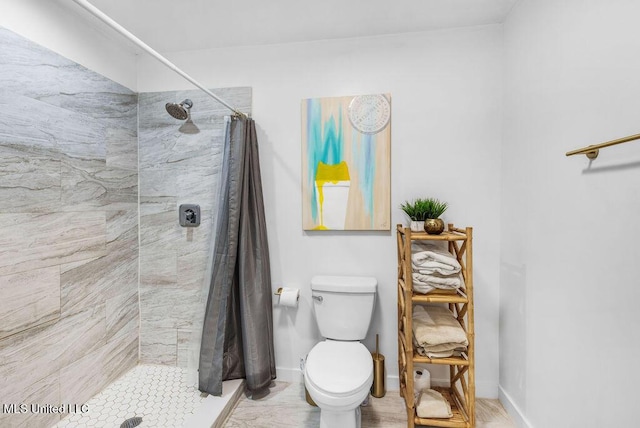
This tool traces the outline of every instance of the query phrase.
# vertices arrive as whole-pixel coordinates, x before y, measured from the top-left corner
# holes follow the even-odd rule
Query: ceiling
[[[201,0],[89,0],[97,7],[153,48],[161,52],[170,52],[236,46],[287,43],[391,34],[457,27],[502,23],[517,0],[277,0],[245,0],[241,1]],[[96,22],[91,25],[104,25]]]

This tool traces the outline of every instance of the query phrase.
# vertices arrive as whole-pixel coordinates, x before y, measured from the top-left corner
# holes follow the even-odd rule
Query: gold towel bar
[[[578,154],[582,154],[586,155],[590,159],[594,159],[598,157],[599,149],[635,140],[640,139],[640,134],[636,134],[630,136],[621,138],[603,143],[596,145],[587,146],[580,149],[574,150],[566,153],[566,156],[570,156]]]

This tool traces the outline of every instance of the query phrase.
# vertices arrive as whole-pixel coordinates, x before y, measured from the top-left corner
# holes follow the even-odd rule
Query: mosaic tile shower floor
[[[142,422],[138,427],[182,427],[185,423],[200,407],[205,399],[195,387],[190,385],[186,369],[168,366],[139,365],[91,399],[86,404],[87,411],[71,414],[57,424],[53,428],[118,427],[127,419],[137,416],[142,417]]]

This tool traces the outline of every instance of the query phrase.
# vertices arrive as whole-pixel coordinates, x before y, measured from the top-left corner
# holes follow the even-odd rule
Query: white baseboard
[[[300,369],[283,368],[277,367],[276,369],[277,377],[276,381],[280,381],[293,383],[297,382],[300,383],[304,382],[303,374]],[[386,384],[385,386],[387,391],[399,391],[399,376],[386,376]]]
[[[522,411],[513,400],[509,394],[499,385],[499,400],[505,409],[514,421],[519,428],[533,428],[533,426],[524,415]]]
[[[300,383],[304,382],[303,374],[300,369],[276,367],[277,380],[292,383]],[[476,382],[476,396],[487,398],[497,398],[496,395],[497,386],[493,383],[487,384],[479,382]],[[399,376],[395,375],[387,375],[386,380],[385,389],[388,391],[399,391]],[[434,386],[445,387],[449,386],[449,378],[444,379],[432,378],[431,382]]]
[[[303,377],[302,373],[300,369],[296,369],[276,367],[277,381],[280,381],[292,383],[303,383]]]
[[[386,385],[386,391],[399,391],[399,376],[387,376],[386,378],[386,382],[385,387]]]

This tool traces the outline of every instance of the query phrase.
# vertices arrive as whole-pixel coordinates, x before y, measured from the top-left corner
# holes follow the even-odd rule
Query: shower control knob
[[[199,205],[193,204],[182,204],[179,208],[179,222],[181,226],[186,227],[195,227],[199,226],[200,222],[200,209]]]

